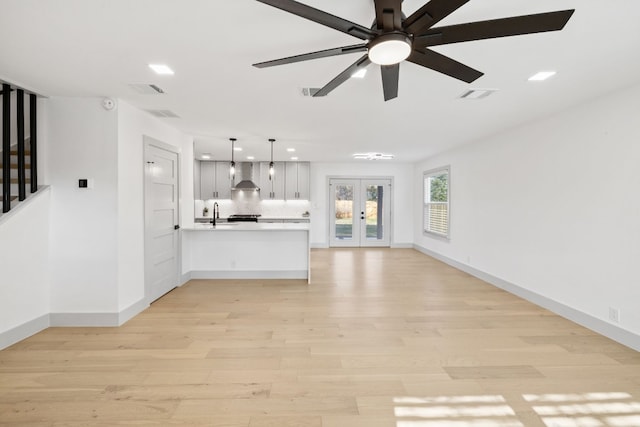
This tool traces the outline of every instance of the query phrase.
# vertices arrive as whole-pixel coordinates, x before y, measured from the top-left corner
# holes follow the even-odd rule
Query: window
[[[449,236],[449,176],[449,167],[445,167],[439,169],[428,171],[424,173],[424,205],[423,228],[425,232],[448,238]]]

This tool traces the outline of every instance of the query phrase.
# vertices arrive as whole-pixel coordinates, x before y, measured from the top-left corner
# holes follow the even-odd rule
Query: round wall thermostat
[[[110,98],[104,98],[102,102],[103,108],[105,108],[107,110],[112,110],[115,108],[116,104],[114,100]]]

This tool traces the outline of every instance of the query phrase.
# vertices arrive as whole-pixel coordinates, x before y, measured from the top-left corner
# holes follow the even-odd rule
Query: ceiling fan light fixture
[[[368,55],[371,62],[380,65],[392,65],[400,63],[410,56],[412,47],[410,38],[403,33],[395,32],[382,34],[371,42],[368,47]]]

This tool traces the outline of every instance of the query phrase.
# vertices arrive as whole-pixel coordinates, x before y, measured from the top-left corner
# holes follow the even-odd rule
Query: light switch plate
[[[78,187],[82,189],[93,189],[93,179],[83,178],[85,179],[78,179]]]

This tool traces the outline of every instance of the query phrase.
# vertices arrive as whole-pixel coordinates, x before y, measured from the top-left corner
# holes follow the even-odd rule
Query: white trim
[[[119,313],[50,313],[50,327],[115,327],[119,326]]]
[[[108,313],[49,313],[51,327],[117,327],[122,325],[145,310],[149,305],[144,298],[124,309],[118,312]]]
[[[327,243],[318,242],[316,243],[311,243],[310,246],[311,249],[327,249],[329,248],[329,244]]]
[[[4,332],[0,333],[0,350],[4,349],[40,332],[46,329],[50,326],[50,314],[45,314],[15,327]]]
[[[308,279],[308,270],[275,270],[271,271],[257,270],[220,270],[215,271],[200,270],[190,272],[191,279]]]
[[[635,350],[640,352],[640,336],[601,319],[595,317],[546,297],[490,274],[474,268],[468,265],[452,259],[416,244],[413,247],[420,252],[434,258],[508,292],[524,299],[578,324],[594,331]]]
[[[192,275],[191,271],[188,272],[181,275],[181,281],[179,285],[179,286],[183,286],[184,285],[192,279]]]
[[[144,298],[122,310],[118,314],[118,326],[122,325],[148,308],[149,305]]]
[[[412,249],[414,248],[414,244],[412,243],[395,243],[391,244],[390,248],[395,249]]]

